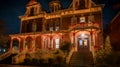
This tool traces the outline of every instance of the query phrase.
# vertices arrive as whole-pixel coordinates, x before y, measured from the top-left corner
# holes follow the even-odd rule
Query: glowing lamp
[[[86,34],[82,33],[81,36],[84,37],[85,35]]]

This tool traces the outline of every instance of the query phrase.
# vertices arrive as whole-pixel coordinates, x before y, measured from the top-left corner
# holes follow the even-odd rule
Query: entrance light
[[[84,37],[85,35],[86,34],[82,33],[81,36]]]

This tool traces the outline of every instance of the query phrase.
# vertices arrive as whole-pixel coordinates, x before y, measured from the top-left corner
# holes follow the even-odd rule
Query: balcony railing
[[[73,25],[69,26],[69,30],[76,29],[99,29],[101,27],[96,23],[79,23],[77,24],[71,24]]]

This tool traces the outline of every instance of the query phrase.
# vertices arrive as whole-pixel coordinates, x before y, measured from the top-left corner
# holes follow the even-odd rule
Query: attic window
[[[79,9],[84,9],[85,7],[85,0],[80,0],[79,3]]]
[[[34,8],[31,8],[30,12],[30,16],[34,16]]]

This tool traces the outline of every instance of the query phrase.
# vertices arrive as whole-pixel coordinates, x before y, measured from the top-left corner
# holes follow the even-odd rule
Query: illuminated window
[[[55,45],[56,43],[55,47],[58,48],[59,48],[59,45],[60,39],[55,39]]]
[[[84,39],[84,46],[87,46],[87,39]]]
[[[53,31],[53,27],[50,27],[50,31]]]
[[[59,26],[56,26],[55,30],[58,31],[59,31]]]
[[[80,17],[80,23],[83,22],[85,22],[85,17]]]
[[[79,45],[82,46],[83,45],[83,41],[81,40],[79,40]]]

